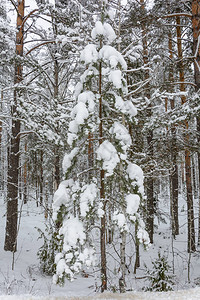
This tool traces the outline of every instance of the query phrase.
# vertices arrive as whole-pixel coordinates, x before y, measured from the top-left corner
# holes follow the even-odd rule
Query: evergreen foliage
[[[58,283],[66,277],[72,279],[77,272],[85,265],[89,267],[96,263],[94,258],[95,248],[94,238],[100,239],[99,233],[93,232],[104,219],[106,223],[106,229],[114,230],[116,235],[125,232],[129,232],[131,224],[137,222],[138,226],[137,238],[140,243],[148,246],[149,240],[142,221],[138,212],[140,201],[144,195],[143,180],[143,173],[140,167],[132,163],[129,159],[128,150],[131,144],[131,138],[125,126],[137,113],[136,109],[130,100],[126,100],[127,89],[124,71],[126,71],[127,66],[122,56],[111,44],[116,36],[111,26],[105,22],[97,21],[91,35],[93,40],[92,44],[87,45],[81,54],[81,60],[84,64],[86,69],[76,87],[75,92],[77,103],[73,109],[71,115],[72,120],[69,124],[68,143],[71,149],[70,153],[66,154],[63,161],[63,168],[66,178],[60,185],[54,197],[53,208],[55,221],[60,225],[59,236],[63,244],[63,251],[57,254],[56,259],[57,266],[55,279]],[[73,231],[73,242],[69,239]]]
[[[164,291],[164,292],[173,290],[174,280],[174,276],[170,273],[171,269],[167,261],[167,258],[159,252],[158,254],[158,258],[154,261],[152,262],[153,266],[153,270],[148,270],[146,266],[146,274],[148,278],[149,283],[149,287],[144,289],[147,291],[160,291],[158,292]]]
[[[56,0],[54,4],[48,0],[36,0],[39,9],[29,14],[31,7],[25,6],[25,16],[23,20],[23,57],[14,52],[16,31],[10,26],[6,8],[6,0],[0,2],[0,65],[1,115],[0,126],[1,142],[2,188],[7,192],[6,185],[14,173],[6,175],[7,167],[12,165],[7,159],[12,151],[11,141],[14,136],[11,132],[13,121],[19,124],[16,138],[19,148],[13,156],[13,165],[19,157],[19,166],[10,189],[17,188],[16,200],[23,200],[25,193],[36,191],[36,202],[43,206],[47,218],[47,208],[52,206],[52,196],[57,188],[53,202],[53,215],[55,226],[47,226],[46,231],[37,230],[44,242],[38,253],[41,269],[45,274],[54,275],[54,282],[63,284],[65,279],[73,280],[76,274],[85,268],[98,268],[102,282],[109,278],[109,288],[123,292],[127,289],[125,275],[132,270],[136,271],[140,263],[139,243],[148,248],[149,240],[142,217],[151,236],[151,242],[161,222],[170,227],[173,237],[179,234],[179,202],[187,200],[182,209],[188,217],[188,252],[196,250],[195,233],[198,219],[198,246],[200,242],[200,215],[197,211],[199,193],[200,145],[199,64],[199,21],[199,1],[154,0],[153,8],[147,7],[147,1],[128,0],[127,5],[117,2],[90,0],[69,1]],[[148,290],[170,290],[174,284],[166,258],[159,253],[158,259],[153,262],[153,271],[147,271],[150,283]],[[20,82],[16,82],[14,66],[18,66],[24,72],[20,76]],[[107,264],[107,254],[111,255],[115,265],[114,272]],[[136,253],[135,269],[133,266],[133,253]],[[16,205],[15,214],[17,223],[19,216]],[[46,26],[40,26],[39,20],[43,20]],[[62,173],[61,161],[64,155]],[[146,184],[144,189],[143,176]],[[15,215],[10,211],[9,216]]]
[[[47,275],[53,276],[53,274],[55,274],[56,267],[55,260],[55,256],[61,247],[60,244],[60,240],[57,239],[56,231],[54,227],[50,224],[47,226],[46,224],[46,229],[44,233],[40,228],[37,228],[37,229],[39,233],[39,238],[43,239],[43,244],[40,248],[37,253],[39,260],[40,267],[42,272]]]

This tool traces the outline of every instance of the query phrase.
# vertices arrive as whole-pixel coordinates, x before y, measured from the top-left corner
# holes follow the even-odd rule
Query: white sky
[[[8,14],[11,20],[11,23],[15,28],[16,24],[16,14],[14,8],[13,10],[13,5],[12,5],[10,0],[6,0],[7,11],[9,11],[9,13]],[[37,4],[36,4],[35,0],[25,0],[25,7],[26,5],[25,15],[29,12],[36,8],[37,8]],[[45,20],[39,19],[37,20],[38,24],[42,27],[48,27],[49,23],[44,21]],[[152,7],[154,0],[147,0],[147,7]],[[121,3],[125,5],[126,4],[128,0],[121,0]],[[55,2],[55,0],[49,0],[50,3],[54,4]]]
[[[11,19],[11,25],[16,26],[16,13],[14,8],[13,10],[13,6],[10,0],[6,0],[6,4],[9,18]],[[31,11],[37,8],[38,8],[36,3],[35,0],[25,0],[25,15],[26,15]],[[44,26],[48,26],[48,22],[47,24],[44,20],[38,19],[38,21],[37,21],[42,27]],[[54,0],[49,0],[50,3],[54,3]]]

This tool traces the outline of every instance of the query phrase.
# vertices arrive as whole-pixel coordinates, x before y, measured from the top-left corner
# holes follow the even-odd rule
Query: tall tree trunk
[[[3,149],[2,136],[2,122],[0,119],[0,162],[1,166],[0,173],[0,179],[1,183],[0,184],[0,188],[3,189],[4,183],[3,185],[4,178],[4,174],[3,161],[3,157],[2,153],[3,155],[2,147]],[[3,90],[1,90],[0,111],[2,114],[3,106]]]
[[[179,220],[178,215],[179,217],[178,210],[178,174],[177,155],[178,155],[177,150],[176,132],[176,128],[173,124],[171,130],[172,137],[171,148],[171,155],[172,167],[173,167],[172,171],[170,175],[171,184],[170,186],[172,190],[170,194],[172,198],[170,202],[171,204],[171,208],[172,228],[172,232],[173,236],[178,235],[179,233]],[[169,51],[169,56],[172,61],[173,57],[172,38],[172,33],[169,33],[169,41],[168,45]],[[172,68],[169,71],[169,81],[170,83],[174,81],[173,72]],[[174,99],[170,100],[171,109],[173,110],[175,107]]]
[[[19,91],[18,92],[16,87],[14,91],[14,99],[13,103],[11,107],[12,123],[11,136],[10,147],[10,151],[8,161],[8,180],[7,203],[7,212],[6,231],[4,248],[6,251],[10,251],[15,252],[17,249],[17,233],[18,211],[18,186],[19,164],[19,151],[20,139],[19,135],[20,131],[20,122],[17,118],[17,99]],[[18,0],[17,13],[17,23],[16,46],[16,55],[23,57],[23,29],[24,7],[24,0]],[[17,84],[22,81],[22,74],[23,68],[21,63],[18,59],[15,63],[15,72],[14,83]]]
[[[57,56],[58,49],[57,44],[54,44],[53,52],[54,68],[54,100],[57,106],[58,103],[59,89],[59,62]],[[55,145],[54,148],[54,158],[55,156],[54,163],[54,182],[53,186],[54,192],[57,190],[60,183],[60,163],[59,146]],[[57,27],[58,21],[57,16],[52,16],[52,23],[54,35],[55,40],[56,39],[58,35],[58,25]],[[59,9],[59,1],[56,0],[55,3],[55,8]],[[59,126],[57,122],[56,123],[56,130],[57,130]]]
[[[126,290],[125,287],[126,284],[125,283],[126,260],[126,255],[125,251],[126,247],[126,233],[125,231],[121,233],[121,237],[120,250],[120,261],[121,273],[121,277],[119,279],[119,283],[120,293],[125,293]]]
[[[191,175],[192,177],[191,170],[191,155],[190,151],[186,148],[185,151],[185,170],[186,180],[187,202],[187,206],[188,228],[188,252],[190,252],[195,251],[196,247],[195,246],[195,232],[194,219],[193,198],[192,184]],[[181,29],[180,16],[176,16],[176,22],[177,44],[178,53],[179,65],[179,71],[180,89],[181,93],[186,91],[185,84],[184,72],[183,59],[182,49],[181,34]],[[184,128],[186,132],[185,137],[184,136],[186,147],[188,146],[189,146],[189,140],[188,127],[189,129],[188,121],[184,121]],[[181,96],[181,101],[183,105],[186,101],[186,98],[183,94],[183,96]]]
[[[27,194],[28,190],[27,185],[28,185],[27,178],[27,161],[26,157],[27,151],[27,141],[25,141],[25,149],[24,147],[25,155],[25,159],[23,171],[23,201],[25,205],[27,202]]]
[[[135,225],[135,241],[136,257],[134,267],[134,274],[136,274],[137,267],[138,269],[140,266],[140,260],[139,245],[140,243],[139,242],[138,235],[137,237],[138,229],[138,222],[136,222]]]
[[[54,172],[54,193],[58,188],[59,183],[60,185],[60,164],[59,147],[56,145],[55,144],[54,151],[55,155]],[[59,86],[59,66],[58,61],[56,57],[54,57],[54,101],[58,102]],[[57,24],[55,24],[55,31],[57,35]],[[55,52],[57,52],[56,50]]]
[[[94,174],[93,170],[92,170],[94,163],[94,155],[93,140],[93,134],[90,132],[89,131],[88,138],[88,168],[89,170],[88,175],[89,179],[93,179],[92,178]]]
[[[199,41],[200,33],[199,28],[200,30],[200,1],[198,0],[193,0],[192,3],[192,16],[193,36],[193,52],[195,57],[194,58],[194,75],[196,87],[196,91],[200,91],[200,46]],[[198,151],[198,160],[199,180],[199,206],[198,235],[198,245],[200,245],[200,151]],[[198,145],[200,145],[200,117],[197,117],[197,137]]]
[[[100,172],[100,198],[103,203],[103,206],[104,214],[101,218],[100,242],[101,254],[101,292],[103,292],[108,289],[107,288],[107,273],[106,252],[106,209],[105,188],[104,182],[105,176],[104,172],[105,173],[103,169],[101,169]],[[100,97],[99,100],[99,118],[100,122],[99,127],[99,145],[101,145],[103,141],[103,120],[102,99],[102,65],[100,62],[99,69],[99,93]]]
[[[147,203],[146,207],[147,211],[146,218],[146,228],[149,235],[150,241],[152,243],[153,243],[154,223],[154,198],[153,200],[154,194],[153,172],[153,170],[149,170],[149,174],[146,179]],[[148,66],[149,62],[148,58],[147,39],[146,35],[147,33],[145,21],[142,21],[142,33],[143,55],[143,59],[144,65]],[[149,158],[153,159],[153,132],[151,129],[147,131],[148,158],[149,156]],[[151,103],[148,108],[147,116],[150,120],[152,114],[151,109]],[[149,99],[150,99],[150,95],[149,86],[147,86],[145,96]],[[140,0],[142,10],[145,10],[145,2],[144,0]],[[148,69],[145,72],[145,79],[148,79],[150,76]]]
[[[43,150],[40,150],[40,169],[39,184],[39,192],[40,202],[40,206],[44,205],[43,204],[43,188],[44,182],[43,167]]]
[[[54,148],[55,159],[54,168],[54,193],[57,190],[60,183],[60,160],[59,151],[59,147],[56,145]]]

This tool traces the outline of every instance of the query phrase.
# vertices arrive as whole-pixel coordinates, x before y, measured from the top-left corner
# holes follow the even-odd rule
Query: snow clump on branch
[[[63,172],[66,173],[69,168],[71,167],[72,163],[73,160],[77,153],[78,153],[79,149],[80,148],[76,147],[68,154],[65,154],[63,161],[62,168],[63,168]]]
[[[133,187],[134,186],[138,186],[138,189],[141,195],[143,196],[144,194],[144,187],[143,183],[144,177],[142,169],[137,165],[133,163],[129,163],[127,169],[127,173],[132,182]]]
[[[111,43],[116,39],[116,35],[113,29],[110,24],[106,23],[103,23],[99,21],[97,21],[94,28],[93,29],[91,33],[92,38],[95,40],[95,39],[101,39],[101,35],[102,36],[107,40],[107,42]]]
[[[109,176],[113,175],[113,172],[115,168],[120,161],[119,157],[115,148],[108,140],[105,140],[99,147],[96,151],[97,155],[97,160],[102,160],[103,162],[103,169],[107,171],[106,176]]]
[[[122,55],[109,44],[117,37],[109,24],[98,21],[92,31],[93,44],[88,44],[81,53],[80,60],[85,66],[85,70],[80,77],[80,82],[76,85],[74,95],[77,101],[71,113],[71,119],[68,129],[68,143],[70,147],[69,153],[65,155],[63,162],[63,170],[67,179],[59,187],[54,197],[53,208],[53,216],[59,227],[57,238],[61,241],[61,245],[56,256],[56,274],[53,282],[62,283],[65,277],[72,280],[75,274],[85,266],[95,266],[95,251],[96,243],[92,234],[96,234],[96,228],[101,228],[102,219],[105,218],[105,223],[115,233],[116,243],[118,234],[132,232],[135,222],[139,225],[137,234],[139,241],[145,245],[149,244],[148,236],[140,219],[139,208],[141,200],[144,194],[143,173],[140,167],[129,161],[129,155],[128,150],[132,143],[131,136],[125,126],[138,112],[131,100],[125,100],[128,93],[126,78],[127,65]],[[111,186],[114,181],[114,187]],[[108,227],[103,229],[108,230]]]

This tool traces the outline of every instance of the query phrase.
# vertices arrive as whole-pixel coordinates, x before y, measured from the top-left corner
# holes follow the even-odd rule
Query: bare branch
[[[136,93],[143,87],[148,84],[151,80],[151,78],[148,79],[143,82],[143,84],[142,84],[136,89],[132,91],[125,95],[125,97],[128,97],[135,93]]]
[[[10,0],[14,7],[17,13],[18,13],[17,5],[15,4],[14,0]]]
[[[175,14],[170,14],[160,17],[162,18],[166,18],[175,17],[180,16],[178,17],[182,16],[192,18],[192,14],[184,13],[173,13]]]
[[[30,54],[32,51],[40,47],[41,46],[52,43],[55,43],[55,41],[47,41],[42,43],[38,45],[37,45],[31,49],[26,53],[26,55]]]
[[[32,14],[35,14],[33,13],[39,10],[37,9],[35,9],[32,11],[25,17],[21,26],[23,27],[25,23]]]

